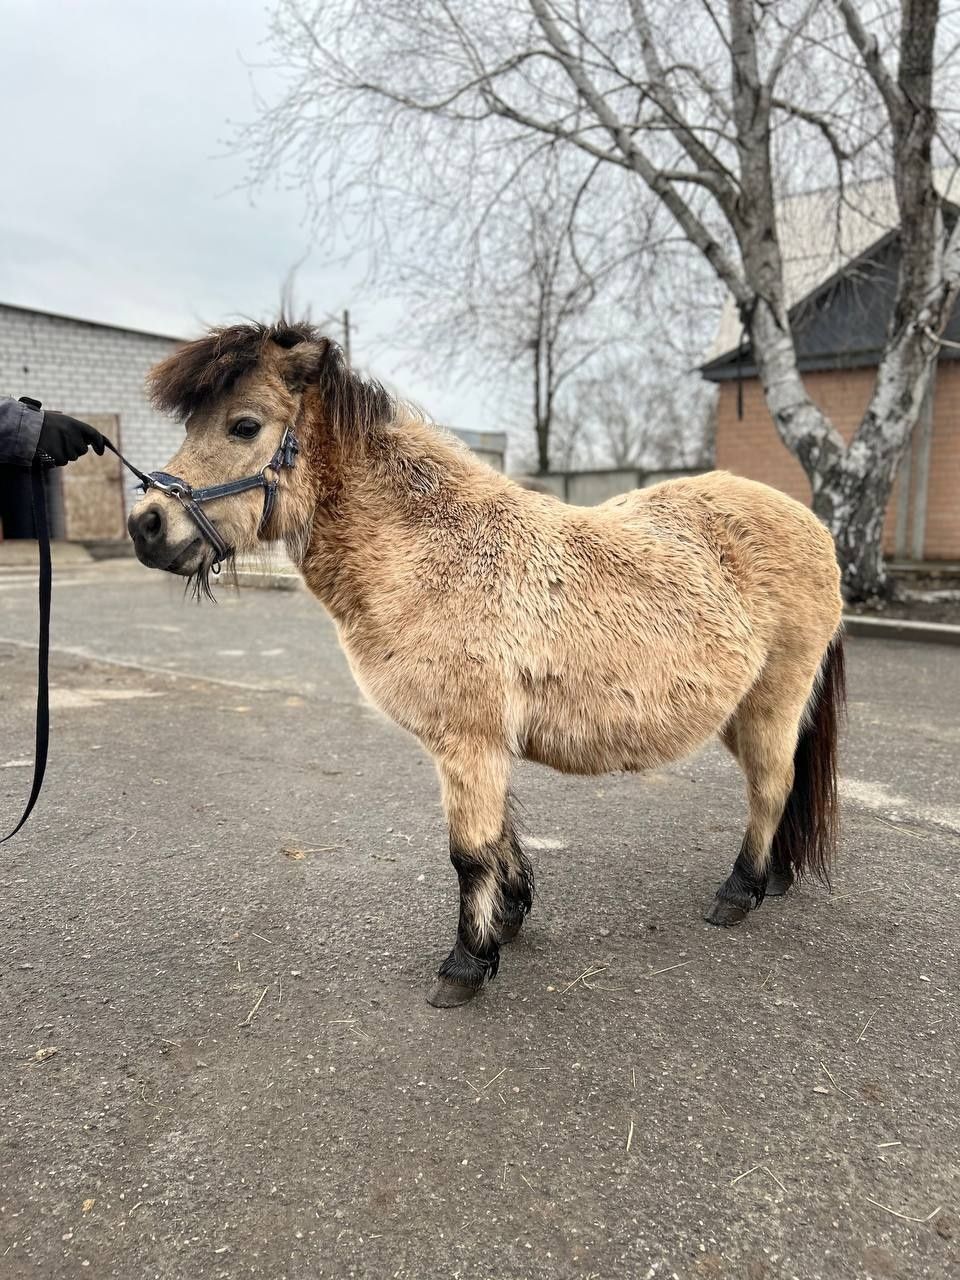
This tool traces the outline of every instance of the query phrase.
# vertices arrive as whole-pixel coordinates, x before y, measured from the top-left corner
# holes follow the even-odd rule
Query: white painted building
[[[152,408],[143,385],[148,368],[174,351],[180,339],[0,303],[0,396],[30,396],[46,406],[93,423],[144,470],[158,469],[176,449],[182,437],[182,426]],[[91,453],[69,468],[49,472],[45,480],[53,536],[87,540],[118,540],[125,536],[125,518],[136,496],[134,480],[109,453],[102,460]],[[0,538],[32,537],[33,525],[22,477],[0,476]]]
[[[184,339],[171,335],[146,332],[0,303],[0,395],[35,398],[45,406],[96,424],[142,471],[161,469],[180,444],[183,426],[153,409],[143,388],[148,369],[171,353]],[[136,497],[135,481],[109,453],[103,460],[90,454],[76,463],[47,476],[48,498],[54,536],[85,540],[124,538],[125,517]],[[0,537],[31,536],[33,523],[22,495],[10,496],[0,484]],[[502,433],[457,433],[489,463],[502,470],[506,441]]]
[[[144,390],[144,376],[150,367],[170,354],[183,339],[176,336],[142,332],[75,318],[0,304],[0,395],[33,397],[48,407],[86,420],[105,414],[117,418],[119,438],[113,442],[144,470],[156,469],[169,459],[182,438],[182,426],[152,408]]]

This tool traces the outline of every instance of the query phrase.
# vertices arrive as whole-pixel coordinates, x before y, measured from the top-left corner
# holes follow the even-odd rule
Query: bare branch
[[[693,244],[698,247],[736,298],[747,306],[751,300],[751,293],[733,260],[694,212],[634,142],[630,134],[592,83],[564,40],[544,0],[530,0],[531,6],[548,41],[554,49],[576,90],[608,132],[627,162],[663,202],[676,219]]]
[[[766,89],[771,95],[790,56],[797,41],[809,25],[810,20],[823,0],[808,0],[794,24],[788,28],[784,37],[774,54],[766,79]]]
[[[643,0],[630,0],[631,15],[639,36],[648,78],[647,91],[663,112],[674,135],[701,172],[712,174],[711,188],[727,215],[731,217],[737,196],[737,186],[732,174],[721,164],[715,153],[705,146],[685,120],[676,98],[670,89],[666,73],[657,51],[650,22]]]
[[[863,64],[884,101],[891,121],[898,117],[904,106],[904,100],[896,81],[887,68],[881,56],[877,38],[864,27],[858,11],[857,0],[836,0],[850,38],[862,57]]]
[[[852,159],[854,152],[845,148],[840,142],[831,124],[819,113],[806,109],[799,105],[774,96],[771,100],[771,106],[776,110],[781,111],[795,119],[801,120],[819,130],[829,146],[837,165],[838,175],[842,174],[844,163]]]

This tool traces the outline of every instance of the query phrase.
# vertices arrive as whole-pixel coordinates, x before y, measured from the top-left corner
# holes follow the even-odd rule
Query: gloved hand
[[[88,424],[64,414],[45,410],[37,447],[37,457],[46,454],[57,466],[62,466],[86,453],[90,446],[101,456],[105,450],[102,434]]]

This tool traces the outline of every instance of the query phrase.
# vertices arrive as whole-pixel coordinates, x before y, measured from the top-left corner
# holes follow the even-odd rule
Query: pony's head
[[[349,371],[340,348],[310,324],[281,321],[271,325],[247,324],[218,328],[179,349],[150,372],[148,383],[154,405],[185,420],[186,438],[163,470],[196,491],[262,473],[272,462],[288,428],[294,432],[302,453],[294,466],[266,476],[279,485],[273,509],[264,523],[264,489],[259,487],[204,503],[203,512],[231,553],[251,551],[262,541],[297,538],[304,535],[318,500],[322,474],[331,470],[339,443],[390,418],[392,402],[382,387]],[[133,508],[127,524],[139,559],[148,566],[191,577],[202,590],[217,556],[214,547],[177,496],[149,488]]]

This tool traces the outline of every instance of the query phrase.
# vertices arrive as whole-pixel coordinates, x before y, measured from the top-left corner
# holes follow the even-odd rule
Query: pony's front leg
[[[504,753],[474,745],[460,743],[456,755],[437,760],[443,791],[443,801],[450,832],[450,857],[459,879],[460,905],[456,944],[440,967],[438,976],[426,997],[429,1003],[439,1008],[461,1005],[475,996],[486,978],[495,976],[499,963],[502,910],[502,873],[509,762]]]

